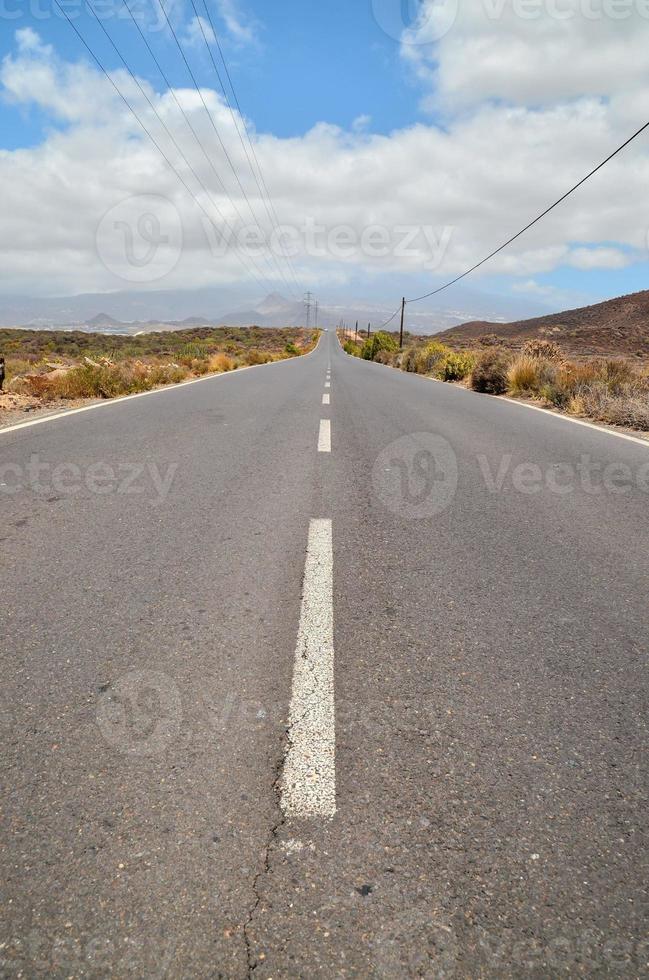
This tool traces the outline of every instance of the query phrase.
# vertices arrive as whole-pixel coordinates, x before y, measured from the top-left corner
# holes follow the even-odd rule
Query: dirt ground
[[[71,410],[87,404],[92,404],[92,400],[72,400],[44,402],[37,397],[4,391],[0,395],[0,429],[38,418]]]

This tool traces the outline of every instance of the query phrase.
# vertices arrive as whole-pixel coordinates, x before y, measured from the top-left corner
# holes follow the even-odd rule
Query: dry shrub
[[[556,384],[560,368],[559,363],[556,361],[533,357],[526,355],[518,355],[511,364],[508,373],[508,382],[509,390],[512,395],[537,395],[542,394]]]
[[[398,356],[398,353],[385,350],[381,350],[375,355],[374,360],[376,362],[388,366],[395,366],[396,360]]]
[[[245,353],[245,361],[248,366],[266,364],[273,360],[273,358],[271,354],[256,349],[252,349]]]
[[[534,357],[524,354],[517,357],[512,363],[508,371],[508,386],[510,393],[514,395],[535,393],[539,387],[539,381],[538,362]]]
[[[209,365],[209,370],[212,372],[228,372],[234,370],[236,366],[234,360],[225,353],[217,353],[210,358]]]
[[[471,375],[471,386],[475,391],[497,395],[506,393],[508,384],[508,372],[510,364],[510,358],[506,351],[498,348],[485,350],[479,357]]]
[[[188,377],[188,371],[180,365],[173,363],[155,365],[152,369],[149,376],[152,382],[152,386],[156,386],[168,384],[176,384],[181,382]]]
[[[562,349],[554,342],[548,340],[537,338],[526,341],[522,349],[522,355],[528,358],[560,362],[564,361],[564,355]]]
[[[413,346],[404,351],[401,358],[401,369],[409,373],[416,373],[417,358],[418,352],[417,348]]]
[[[209,367],[210,359],[206,357],[202,358],[196,358],[191,361],[191,372],[198,377],[206,375],[210,369]]]

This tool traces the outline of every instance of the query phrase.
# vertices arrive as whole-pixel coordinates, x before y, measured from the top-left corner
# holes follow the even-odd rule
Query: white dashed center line
[[[326,393],[324,395],[323,393],[322,404],[325,405],[329,405],[330,403],[330,394]]]
[[[332,522],[328,519],[314,519],[310,524],[303,584],[303,592],[295,658],[289,719],[288,744],[282,778],[282,808],[286,814],[296,817],[334,817],[336,810],[334,669],[333,622],[333,567]]]
[[[331,421],[328,419],[322,419],[320,422],[320,426],[318,442],[318,451],[329,453],[331,452]]]

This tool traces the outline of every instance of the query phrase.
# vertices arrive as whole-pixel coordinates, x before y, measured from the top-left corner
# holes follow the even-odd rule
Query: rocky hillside
[[[649,355],[649,289],[610,300],[591,306],[532,319],[502,324],[485,321],[468,322],[438,334],[436,338],[454,347],[477,346],[481,341],[495,342],[495,338],[504,346],[516,349],[532,338],[550,339],[558,343],[567,354],[577,357],[594,356],[635,355],[645,357]]]

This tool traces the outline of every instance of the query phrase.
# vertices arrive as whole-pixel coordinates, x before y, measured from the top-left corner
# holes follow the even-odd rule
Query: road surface
[[[648,976],[647,893],[648,575],[649,446],[529,409],[346,357],[330,332],[310,356],[151,394],[0,435],[3,782],[1,976],[6,977],[455,977]]]

